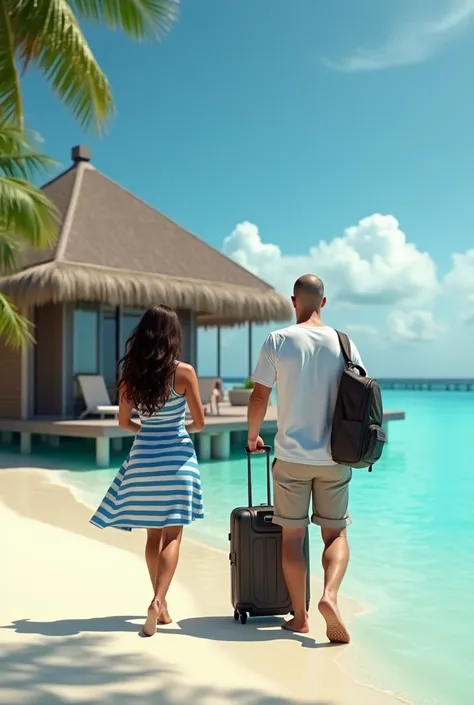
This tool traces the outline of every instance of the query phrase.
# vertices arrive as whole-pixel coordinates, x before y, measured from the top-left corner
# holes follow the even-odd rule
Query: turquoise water
[[[351,564],[343,589],[345,594],[355,598],[368,608],[367,613],[353,623],[354,641],[364,644],[364,661],[358,664],[358,675],[372,682],[374,670],[379,674],[377,685],[391,690],[419,704],[462,705],[474,702],[473,646],[471,629],[474,625],[474,605],[471,595],[474,575],[474,394],[458,392],[410,392],[386,391],[384,395],[385,408],[406,410],[406,422],[393,422],[389,428],[389,444],[382,460],[370,475],[365,471],[354,471],[350,508],[353,524],[350,528]],[[195,529],[206,541],[224,547],[229,513],[234,505],[245,501],[246,463],[241,457],[228,462],[203,466],[202,470],[208,521]],[[312,533],[313,574],[319,575],[320,547],[318,533],[315,527]],[[262,502],[265,497],[263,461],[259,473],[255,472],[256,486]],[[377,663],[376,669],[368,660],[369,654]]]
[[[474,685],[472,629],[474,625],[474,606],[470,592],[474,583],[474,392],[412,392],[388,391],[384,393],[385,408],[406,410],[406,421],[389,424],[389,443],[383,458],[371,474],[361,470],[355,471],[351,491],[351,512],[353,523],[349,530],[352,558],[342,592],[363,604],[368,610],[352,624],[354,642],[365,648],[351,650],[357,659],[356,675],[382,688],[391,690],[420,705],[466,705],[473,702]],[[246,503],[246,460],[236,448],[234,457],[228,461],[201,464],[206,514],[206,520],[189,529],[190,534],[209,544],[227,550],[229,513],[234,506]],[[116,469],[91,470],[91,455],[80,454],[68,467],[75,468],[62,476],[87,502],[95,504],[100,500]],[[264,502],[265,483],[263,463],[255,462],[255,500]],[[318,533],[316,527],[312,531],[312,563],[314,576],[320,575],[320,546]]]

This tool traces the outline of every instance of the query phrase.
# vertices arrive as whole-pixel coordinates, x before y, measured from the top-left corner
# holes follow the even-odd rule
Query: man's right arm
[[[252,376],[252,380],[254,383],[254,388],[250,397],[248,407],[248,446],[252,452],[256,451],[262,443],[260,436],[260,429],[265,417],[272,388],[276,380],[276,372],[275,349],[273,337],[269,334],[262,348],[257,365]]]
[[[276,381],[276,360],[275,341],[273,335],[269,334],[266,339],[260,353],[257,364],[253,372],[251,379],[255,383],[263,385],[271,389],[274,385]]]

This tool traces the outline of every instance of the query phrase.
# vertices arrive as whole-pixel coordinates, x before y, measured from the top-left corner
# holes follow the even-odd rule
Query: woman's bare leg
[[[155,634],[157,621],[168,624],[172,621],[167,610],[166,596],[168,591],[178,563],[180,546],[183,528],[181,525],[174,527],[166,527],[161,531],[161,537],[159,543],[157,536],[152,534],[150,539],[150,532],[159,530],[149,530],[146,555],[150,577],[154,574],[154,596],[148,610],[147,619],[143,627],[143,631],[147,637]],[[158,555],[155,559],[158,544]]]
[[[145,551],[145,556],[148,570],[154,594],[160,568],[160,557],[163,540],[163,529],[147,529],[147,539]],[[173,621],[169,614],[166,599],[160,603],[157,621],[163,624],[168,624]],[[154,607],[152,612],[157,611]]]
[[[163,529],[147,529],[147,540],[145,550],[145,557],[149,574],[153,589],[154,590],[158,575],[160,555],[162,543],[163,533]],[[143,627],[143,631],[146,636],[152,636],[156,631],[156,625],[160,615],[161,607],[154,598],[151,603],[148,609],[147,619]]]
[[[156,583],[159,565],[159,560],[161,548],[163,531],[162,529],[147,529],[147,538],[145,550],[145,557],[149,574],[153,589]]]
[[[160,555],[159,570],[155,585],[155,600],[161,605],[165,605],[167,594],[178,564],[180,547],[183,530],[182,526],[166,527],[163,531],[163,535]]]

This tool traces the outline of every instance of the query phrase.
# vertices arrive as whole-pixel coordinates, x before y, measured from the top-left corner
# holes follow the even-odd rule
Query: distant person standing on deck
[[[315,275],[304,275],[295,282],[292,300],[296,313],[296,324],[272,333],[266,339],[252,378],[254,385],[248,408],[248,446],[253,453],[264,445],[259,433],[266,413],[271,390],[275,383],[277,388],[277,418],[278,430],[275,440],[275,459],[273,465],[274,505],[274,522],[282,527],[283,569],[295,617],[282,625],[284,629],[301,633],[309,632],[308,615],[306,611],[306,564],[302,550],[306,528],[309,524],[309,505],[312,497],[312,522],[320,526],[324,545],[322,560],[324,572],[324,591],[318,607],[327,624],[327,636],[332,642],[349,643],[349,635],[343,623],[337,604],[338,591],[348,565],[349,551],[345,528],[351,523],[348,513],[349,484],[352,472],[350,467],[338,465],[332,460],[330,442],[333,414],[344,363],[336,331],[321,321],[321,311],[326,302],[323,282]],[[351,340],[352,362],[363,367],[359,353]]]
[[[192,366],[178,361],[181,348],[182,331],[177,314],[166,306],[155,306],[146,312],[128,340],[125,355],[121,361],[122,373],[119,389],[119,426],[136,434],[131,451],[91,520],[99,528],[113,527],[124,530],[147,529],[147,538],[145,554],[148,571],[153,588],[153,594],[143,632],[147,636],[155,635],[157,622],[168,623],[172,621],[168,611],[166,596],[177,566],[183,527],[203,517],[201,486],[198,464],[190,434],[201,430],[204,425],[204,414],[197,377]],[[186,401],[193,420],[185,425]],[[134,408],[139,412],[140,424],[131,418]]]

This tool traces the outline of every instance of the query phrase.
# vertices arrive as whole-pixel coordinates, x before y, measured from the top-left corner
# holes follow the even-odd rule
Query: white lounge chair
[[[104,378],[100,375],[78,375],[77,380],[83,396],[86,408],[79,418],[82,419],[90,415],[97,415],[103,418],[106,416],[118,416],[119,409],[119,405],[112,405],[110,399],[105,383]]]

